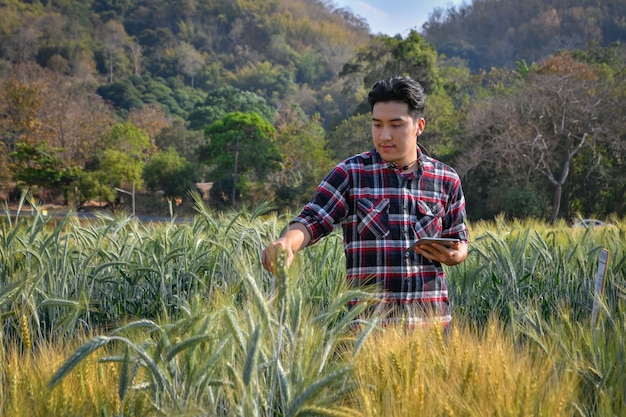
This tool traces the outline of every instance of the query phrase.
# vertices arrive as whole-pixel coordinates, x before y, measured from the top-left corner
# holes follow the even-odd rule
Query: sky
[[[371,29],[371,32],[375,34],[382,33],[391,36],[398,34],[405,36],[412,28],[420,32],[422,26],[427,20],[430,14],[435,8],[439,7],[445,10],[452,6],[459,6],[464,3],[462,0],[334,0],[335,5],[351,10],[354,14],[366,19]]]

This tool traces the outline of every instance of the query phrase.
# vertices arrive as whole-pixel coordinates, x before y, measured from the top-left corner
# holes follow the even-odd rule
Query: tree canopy
[[[154,191],[162,191],[166,197],[172,198],[176,197],[185,198],[190,191],[195,190],[195,178],[194,165],[187,161],[185,158],[178,155],[174,148],[170,147],[165,151],[160,151],[154,154],[146,164],[143,173],[143,178],[148,188]]]
[[[256,113],[269,123],[274,122],[275,110],[269,106],[264,98],[250,91],[244,91],[232,86],[224,86],[209,92],[206,97],[203,103],[198,103],[188,117],[189,123],[189,127],[194,130],[201,130],[227,114],[235,112],[252,113]]]
[[[201,160],[211,167],[210,176],[217,184],[213,187],[214,193],[224,200],[229,200],[233,204],[239,194],[253,183],[261,184],[271,172],[279,170],[282,157],[275,142],[276,129],[256,113],[247,113],[236,112],[227,114],[206,127],[205,131],[206,145],[200,150]],[[232,189],[232,193],[225,193],[227,185]]]

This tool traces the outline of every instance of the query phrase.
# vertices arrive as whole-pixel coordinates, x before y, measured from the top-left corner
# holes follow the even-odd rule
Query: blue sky
[[[431,12],[438,7],[446,9],[454,5],[458,7],[465,2],[461,0],[404,0],[400,1],[396,0],[335,0],[334,2],[337,6],[348,8],[355,14],[366,19],[373,33],[382,33],[392,36],[399,34],[404,36],[413,28],[419,31]],[[464,3],[472,4],[469,0]]]

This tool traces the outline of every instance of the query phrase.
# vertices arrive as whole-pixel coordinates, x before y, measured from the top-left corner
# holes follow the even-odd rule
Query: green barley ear
[[[286,258],[287,254],[286,251],[280,251],[277,261],[276,276],[278,283],[278,294],[279,300],[284,300],[286,296],[287,292],[288,273],[287,272]]]
[[[249,342],[248,350],[246,356],[246,360],[244,365],[243,376],[243,381],[245,386],[249,386],[251,379],[256,367],[257,353],[259,349],[260,329],[259,327],[255,327],[254,331],[251,338]]]
[[[124,355],[122,363],[119,378],[118,393],[120,404],[122,404],[126,395],[129,385],[129,378],[130,356],[130,350],[128,346],[126,346]]]

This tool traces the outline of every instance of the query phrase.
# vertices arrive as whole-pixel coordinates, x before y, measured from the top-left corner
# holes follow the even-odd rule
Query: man
[[[410,78],[396,76],[376,83],[368,95],[368,102],[372,109],[372,135],[375,149],[357,155],[338,164],[320,184],[314,197],[290,223],[287,231],[277,240],[268,245],[262,253],[263,268],[274,273],[278,254],[285,250],[287,265],[291,264],[295,252],[316,242],[333,231],[334,225],[340,224],[343,229],[347,279],[354,284],[375,285],[377,297],[388,321],[401,321],[411,326],[436,320],[446,325],[451,321],[451,309],[443,264],[451,266],[464,261],[467,255],[468,231],[465,222],[465,201],[459,177],[452,168],[424,154],[416,143],[426,124],[423,115],[426,96],[421,85]],[[414,242],[423,237],[458,238],[458,242],[449,247],[435,243],[416,246],[414,250],[406,251]]]

